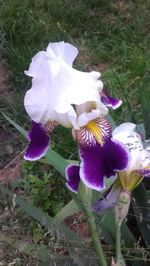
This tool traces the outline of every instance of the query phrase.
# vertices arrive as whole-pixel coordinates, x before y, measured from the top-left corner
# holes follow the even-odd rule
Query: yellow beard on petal
[[[104,143],[103,144],[103,139],[101,130],[100,129],[97,125],[95,121],[91,121],[86,125],[86,129],[92,133],[97,141],[102,147]]]

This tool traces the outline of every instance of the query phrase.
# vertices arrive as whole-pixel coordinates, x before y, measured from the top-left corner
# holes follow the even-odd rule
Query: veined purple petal
[[[123,170],[128,166],[129,160],[129,153],[125,146],[120,143],[120,142],[109,139],[104,143],[106,144],[102,146],[97,143],[95,146],[89,147],[82,147],[81,145],[79,149],[81,161],[80,170],[80,177],[86,186],[99,191],[104,189],[105,188],[104,183],[104,177],[110,177],[114,175],[117,170]]]
[[[118,182],[117,180],[107,192],[106,196],[102,199],[99,200],[92,204],[92,210],[98,213],[98,214],[102,214],[105,210],[112,208],[116,205],[118,199],[121,191],[121,187]]]
[[[66,184],[67,186],[72,192],[77,193],[80,180],[79,171],[80,167],[76,165],[69,165],[66,169],[66,177],[67,181]]]
[[[145,177],[150,177],[150,167],[149,169],[147,168],[142,168],[137,170],[138,174],[139,175]]]
[[[31,161],[37,160],[44,156],[48,149],[50,140],[49,141],[49,136],[47,135],[45,130],[42,126],[42,125],[33,121],[32,122],[32,127],[30,132],[28,133],[28,137],[30,141],[30,143],[25,153],[24,158],[25,159]]]
[[[111,125],[107,120],[105,117],[100,117],[102,116],[98,117],[92,121],[89,121],[89,122],[86,126],[82,127],[78,130],[75,130],[75,135],[79,145],[84,146],[94,146],[96,145],[96,141],[102,144],[103,145],[111,136]]]
[[[102,103],[108,107],[113,108],[111,109],[115,109],[117,108],[122,104],[122,100],[120,100],[116,98],[111,97],[108,93],[106,89],[104,88],[101,93],[100,96],[101,94],[101,99]]]

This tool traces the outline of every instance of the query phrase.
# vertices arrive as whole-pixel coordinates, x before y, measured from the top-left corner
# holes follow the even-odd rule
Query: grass
[[[38,51],[45,48],[49,42],[63,40],[68,41],[78,46],[80,54],[76,64],[82,70],[93,69],[100,70],[103,63],[107,66],[105,72],[102,67],[102,77],[113,95],[123,98],[124,104],[117,115],[113,114],[118,121],[130,120],[130,114],[128,114],[126,106],[126,95],[135,117],[135,122],[142,122],[142,112],[140,106],[140,101],[139,92],[142,86],[149,86],[145,83],[149,70],[149,46],[150,36],[148,15],[150,10],[150,6],[149,1],[103,1],[95,1],[57,0],[45,1],[47,0],[36,1],[28,0],[23,2],[18,0],[7,0],[2,3],[1,10],[1,17],[2,27],[5,34],[6,43],[5,48],[5,56],[7,59],[7,63],[11,73],[10,77],[17,92],[23,96],[26,90],[29,86],[29,81],[24,74],[24,70],[28,68],[30,62],[33,55]]]
[[[111,1],[107,0],[86,0],[82,1],[72,0],[28,0],[24,1],[18,0],[0,0],[0,32],[1,36],[0,47],[1,56],[5,63],[9,76],[9,83],[13,92],[13,99],[8,101],[8,97],[1,95],[0,104],[2,103],[2,110],[7,113],[15,120],[26,128],[29,128],[29,121],[23,107],[23,99],[25,92],[30,87],[30,80],[24,75],[24,71],[29,66],[32,56],[40,50],[45,49],[49,42],[64,40],[70,42],[79,48],[79,56],[74,65],[79,69],[86,71],[94,70],[101,71],[103,80],[112,95],[123,100],[123,106],[111,114],[118,123],[128,121],[133,121],[137,123],[144,123],[143,112],[146,117],[146,124],[147,135],[150,134],[149,117],[148,109],[149,103],[148,98],[150,90],[149,85],[150,54],[149,50],[150,36],[150,27],[149,22],[150,4],[149,0],[121,1],[115,0]],[[77,156],[76,145],[71,136],[71,132],[67,129],[63,129],[59,127],[53,136],[53,146],[55,150],[68,159],[76,159]],[[44,205],[47,199],[52,200],[52,196],[48,193],[43,195],[42,186],[49,186],[46,180],[40,183],[34,181],[33,172],[39,177],[38,165],[33,167],[28,164],[24,164],[24,175],[27,176],[27,182],[22,187],[35,184],[35,190],[30,190],[28,195],[36,205],[40,205],[38,197],[38,193],[40,190],[40,198],[46,197],[42,204],[41,208],[51,208]],[[11,130],[1,117],[2,129],[7,129],[9,133]],[[54,199],[54,204],[53,214],[59,207],[59,200]],[[60,199],[64,192],[58,181],[58,186],[61,190]],[[14,139],[9,139],[11,147]],[[47,176],[49,169],[45,169]],[[24,148],[23,143],[19,146]],[[2,154],[3,158],[7,156]]]

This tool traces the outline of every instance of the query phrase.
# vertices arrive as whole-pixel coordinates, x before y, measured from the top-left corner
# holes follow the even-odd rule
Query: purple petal
[[[121,188],[118,182],[117,180],[113,185],[108,191],[106,196],[102,199],[99,200],[94,203],[93,202],[92,209],[93,210],[98,213],[101,214],[107,209],[113,208],[116,204],[120,194],[121,190]]]
[[[129,160],[129,153],[125,146],[120,143],[120,142],[109,139],[104,143],[106,144],[102,146],[97,143],[95,146],[89,147],[81,147],[79,148],[81,161],[80,170],[80,177],[86,186],[99,191],[104,189],[105,188],[104,183],[104,177],[110,177],[114,175],[115,175],[115,171],[120,170],[118,171],[123,170],[128,166]]]
[[[122,103],[122,101],[118,99],[111,97],[108,93],[106,89],[103,89],[101,93],[101,99],[102,103],[108,107],[109,107],[113,109],[115,109],[119,107]]]
[[[67,186],[72,192],[77,193],[80,180],[79,171],[80,167],[76,165],[69,165],[66,169],[66,177],[67,181],[66,184]]]
[[[139,175],[145,177],[150,177],[150,169],[146,168],[148,169],[145,168],[144,168],[137,170],[138,174]]]
[[[33,121],[32,122],[32,127],[30,132],[28,133],[28,137],[30,141],[30,143],[25,153],[24,158],[25,159],[31,161],[37,160],[44,156],[48,149],[49,145],[49,137],[46,133],[44,129],[41,124],[37,123]]]
[[[111,138],[111,132],[112,134],[111,128],[112,130],[111,125],[105,117],[100,117],[102,116],[98,117],[92,121],[94,129],[95,127],[97,132],[99,133],[95,135],[93,130],[88,126],[88,123],[85,127],[81,127],[79,130],[75,130],[75,135],[77,140],[79,144],[79,145],[86,146],[94,146],[96,145],[96,141],[102,144],[102,146],[105,142],[106,141]]]

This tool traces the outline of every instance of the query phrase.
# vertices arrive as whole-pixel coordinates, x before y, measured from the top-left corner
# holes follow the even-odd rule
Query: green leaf
[[[46,152],[45,157],[58,172],[64,177],[65,177],[65,170],[68,165],[67,159],[66,161],[62,156],[61,156],[57,153],[51,149],[48,149],[47,154]]]
[[[116,124],[114,120],[110,114],[106,114],[108,115],[106,116],[112,127],[112,130],[114,130],[116,126]]]
[[[110,244],[113,245],[115,244],[116,231],[115,220],[114,212],[113,210],[109,210],[107,211],[106,211],[103,217],[100,222],[100,228],[102,229],[102,233],[103,235]],[[133,235],[126,224],[124,222],[122,225],[122,239],[126,247],[133,247],[136,241]]]
[[[6,119],[7,120],[11,123],[9,124],[12,124],[23,136],[27,138],[27,131],[25,130],[20,126],[16,123],[10,118],[5,114],[2,112],[1,113]]]
[[[141,184],[133,191],[133,195],[132,204],[134,213],[136,217],[137,223],[143,239],[147,247],[150,246],[150,231],[149,229],[150,225],[149,214],[150,206],[148,193],[143,184]]]
[[[68,227],[66,225],[59,222],[45,213],[40,209],[34,206],[33,206],[25,200],[15,194],[10,190],[4,186],[0,184],[0,190],[2,194],[7,195],[17,204],[29,215],[33,218],[48,230],[51,230],[54,234],[56,236],[60,239],[64,240],[65,242],[67,239],[68,244],[70,245],[74,243],[75,246],[83,246],[83,239],[74,232]]]
[[[33,218],[48,230],[52,234],[54,234],[56,243],[61,243],[63,248],[64,246],[68,251],[73,261],[73,265],[75,263],[80,266],[82,266],[86,265],[87,261],[87,255],[93,262],[94,258],[97,261],[94,257],[94,254],[92,250],[87,248],[87,244],[85,247],[85,241],[82,237],[78,235],[67,226],[64,224],[51,217],[38,208],[33,206],[29,203],[20,197],[15,194],[7,188],[4,186],[0,184],[0,190],[3,195],[8,195],[13,201],[13,203],[18,204],[27,214]],[[94,262],[93,266],[98,264]],[[59,249],[59,244],[58,247]]]
[[[72,164],[79,165],[79,162],[75,160],[67,160],[69,159],[66,160],[68,164]],[[51,166],[51,164],[46,158],[42,158],[38,161],[45,164],[50,164]]]
[[[65,219],[70,216],[79,211],[81,211],[81,210],[75,201],[76,200],[71,200],[64,208],[63,207],[59,213],[57,213],[57,214],[54,218],[59,221],[61,221]]]

